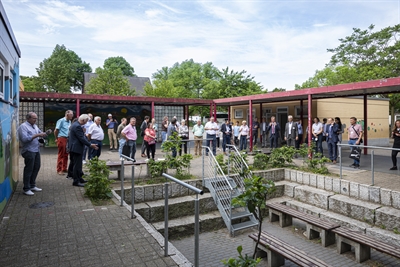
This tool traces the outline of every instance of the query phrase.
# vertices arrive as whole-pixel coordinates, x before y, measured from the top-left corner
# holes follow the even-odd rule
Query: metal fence
[[[338,142],[337,146],[338,144],[339,163],[340,169],[340,179],[342,179],[342,146],[347,147],[351,147],[349,148],[355,147],[372,149],[371,152],[371,185],[374,185],[374,149],[389,150],[400,151],[400,149],[395,148],[391,148],[374,146],[357,145],[343,144],[341,143],[340,145]]]

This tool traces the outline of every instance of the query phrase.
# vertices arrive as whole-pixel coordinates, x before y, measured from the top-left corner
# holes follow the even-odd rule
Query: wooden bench
[[[274,267],[281,266],[285,264],[285,259],[289,260],[300,266],[326,267],[331,266],[324,262],[305,252],[292,246],[285,242],[265,232],[262,232],[258,248],[266,252],[267,256],[267,267]],[[248,236],[253,240],[256,245],[258,233],[254,233]]]
[[[106,164],[108,167],[110,171],[117,171],[118,175],[118,178],[121,179],[121,170],[122,164],[121,166],[121,161],[107,161]],[[144,160],[138,160],[135,162],[125,160],[124,163],[124,167],[128,166],[137,165],[144,165],[146,164],[148,166],[146,161]],[[147,166],[147,176],[149,172]]]
[[[340,225],[328,222],[323,220],[319,218],[296,210],[285,205],[278,203],[268,203],[267,206],[269,209],[269,216],[270,222],[279,221],[279,226],[284,227],[292,225],[292,218],[296,218],[306,223],[306,236],[309,240],[316,238],[321,237],[321,244],[325,247],[331,245],[335,243],[335,234],[331,231],[334,229],[340,227]]]
[[[397,247],[391,244],[386,243],[369,236],[363,233],[352,230],[344,227],[340,227],[331,231],[336,234],[337,250],[339,254],[346,252],[351,250],[351,246],[353,246],[355,251],[355,257],[357,262],[360,263],[370,259],[371,253],[371,248],[394,257],[400,258],[400,247]]]

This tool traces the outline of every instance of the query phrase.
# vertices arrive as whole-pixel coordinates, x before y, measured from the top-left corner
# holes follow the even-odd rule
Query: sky
[[[351,35],[354,28],[366,29],[369,25],[374,24],[377,30],[400,23],[400,0],[362,1],[319,0],[307,1],[294,0],[232,1],[147,1],[125,0],[51,0],[1,0],[22,53],[20,61],[20,74],[28,76],[35,75],[40,62],[49,57],[57,44],[63,44],[91,66],[93,70],[102,66],[107,57],[122,56],[133,66],[137,75],[141,77],[151,77],[153,73],[165,66],[170,67],[177,62],[191,59],[199,63],[211,62],[219,69],[228,67],[236,71],[244,70],[266,89],[271,90],[277,87],[293,90],[295,84],[301,84],[329,62],[331,55],[326,49],[337,47],[340,43],[338,39]]]

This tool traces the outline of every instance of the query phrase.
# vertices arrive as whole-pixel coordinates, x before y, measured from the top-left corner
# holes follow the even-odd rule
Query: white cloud
[[[63,44],[68,48],[73,50],[94,69],[102,65],[105,59],[112,56],[122,56],[130,62],[139,76],[151,76],[156,70],[190,58],[202,63],[211,62],[218,68],[228,67],[237,71],[245,70],[252,75],[267,88],[272,89],[278,87],[293,89],[295,83],[301,83],[314,74],[315,70],[323,68],[331,56],[325,49],[337,47],[339,39],[351,34],[353,27],[365,28],[372,23],[378,24],[376,29],[399,23],[399,14],[397,5],[383,7],[377,3],[310,2],[228,1],[149,2],[115,1],[104,2],[66,1],[21,1],[17,2],[4,0],[4,5],[22,51],[21,75],[33,75],[40,61],[49,56],[56,44]],[[349,16],[356,13],[360,16]]]

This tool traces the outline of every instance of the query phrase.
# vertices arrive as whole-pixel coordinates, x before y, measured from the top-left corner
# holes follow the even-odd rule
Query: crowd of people
[[[209,152],[216,156],[219,146],[219,141],[222,136],[222,153],[227,154],[227,144],[234,145],[240,150],[246,150],[251,136],[254,145],[260,144],[262,148],[267,147],[274,149],[283,144],[298,149],[303,142],[308,143],[308,134],[311,130],[311,140],[314,145],[314,153],[318,156],[324,155],[322,142],[326,142],[328,150],[328,156],[332,163],[336,163],[338,156],[338,146],[343,140],[343,135],[346,125],[342,123],[340,117],[330,118],[323,118],[322,123],[318,117],[314,117],[312,126],[303,130],[302,120],[293,121],[293,117],[289,114],[286,125],[281,126],[273,115],[268,122],[264,117],[260,123],[256,117],[249,127],[246,121],[232,123],[227,119],[220,125],[211,117],[208,122],[204,124],[199,119],[190,130],[186,120],[178,121],[175,115],[169,122],[168,116],[164,117],[161,123],[161,142],[163,143],[175,135],[181,137],[182,145],[178,155],[188,154],[187,146],[189,141],[194,141],[194,156],[202,156],[204,136],[209,149],[204,150],[207,156]],[[56,170],[59,175],[67,175],[67,178],[73,180],[72,186],[84,186],[82,166],[90,159],[101,156],[104,138],[104,134],[101,117],[90,114],[83,114],[73,120],[74,112],[68,109],[64,116],[57,121],[54,134],[58,150]],[[18,129],[19,139],[22,145],[21,154],[25,161],[25,166],[23,174],[24,194],[31,196],[42,190],[36,186],[36,178],[40,168],[40,152],[39,148],[40,140],[50,134],[41,131],[36,125],[37,115],[33,112],[29,112],[26,116],[26,120]],[[104,127],[106,128],[109,139],[110,151],[118,151],[121,161],[126,156],[135,161],[137,135],[136,118],[122,118],[120,124],[112,114],[108,114]],[[140,134],[143,138],[140,155],[148,160],[155,159],[157,138],[159,129],[155,119],[145,116],[139,129]],[[350,117],[347,140],[348,145],[360,145],[363,141],[363,130],[355,117]],[[400,148],[400,120],[397,120],[392,130],[393,148]],[[397,170],[397,157],[398,151],[392,150],[392,157],[393,166],[389,170]],[[358,156],[350,166],[356,168],[360,168],[360,161]],[[172,153],[173,158],[177,156],[178,152],[174,149]]]

